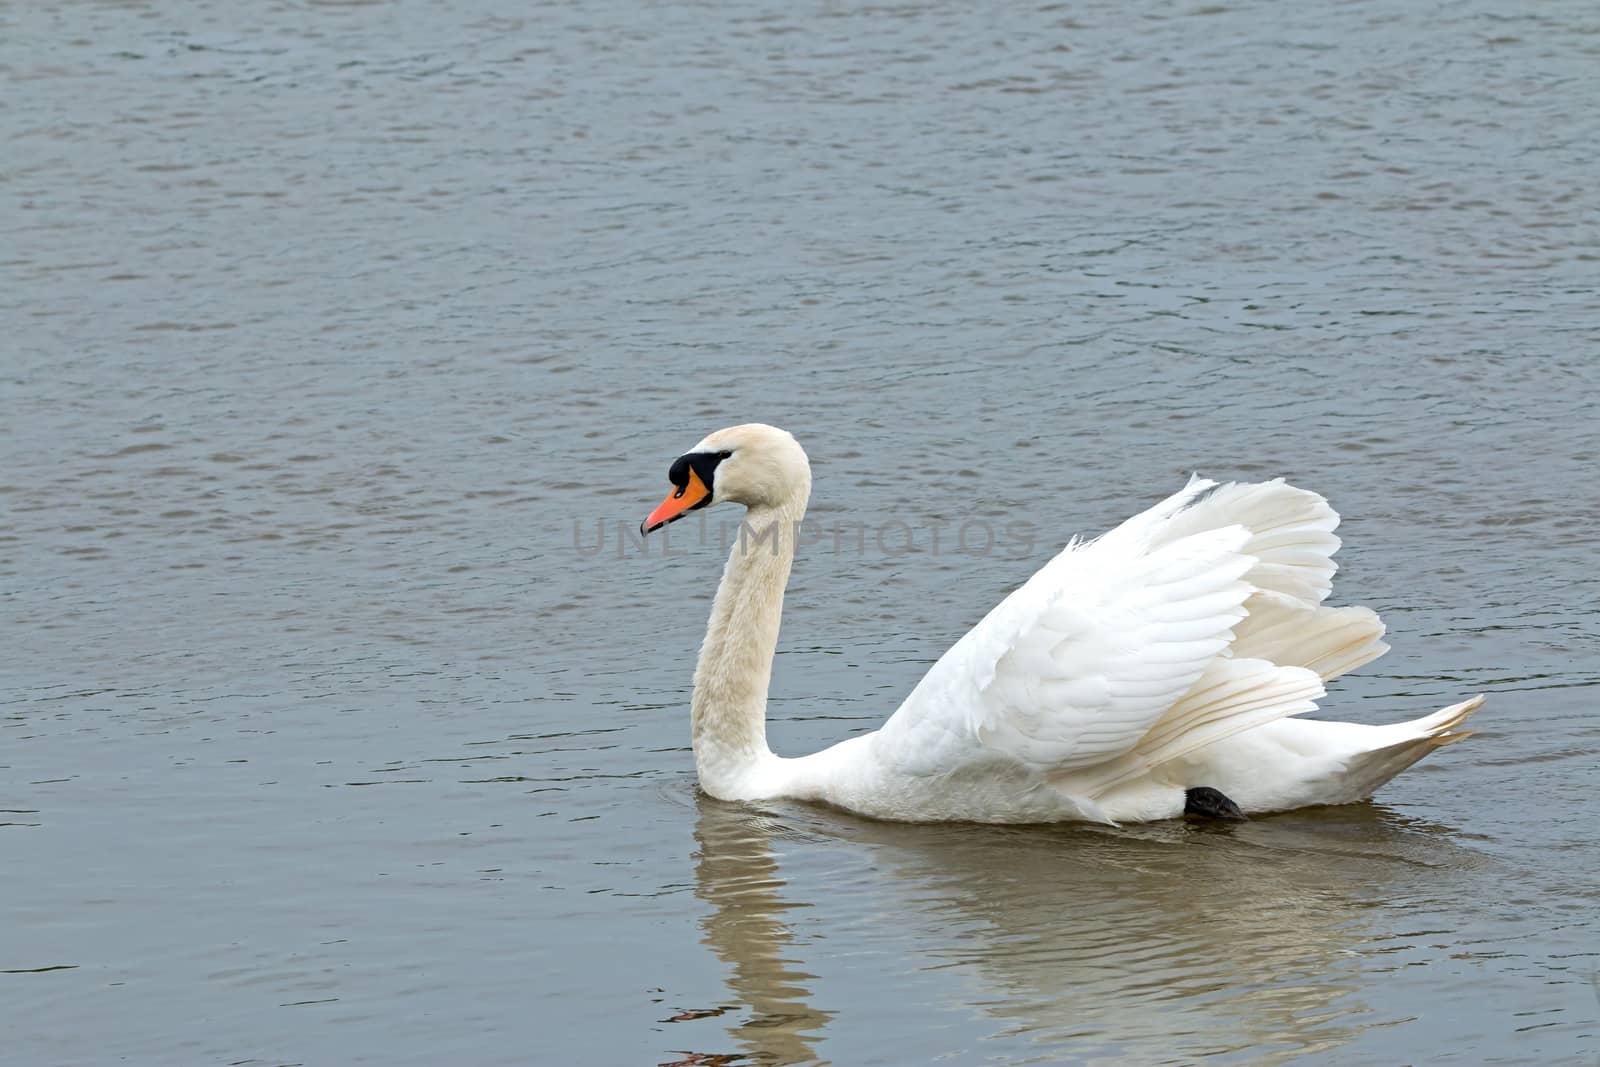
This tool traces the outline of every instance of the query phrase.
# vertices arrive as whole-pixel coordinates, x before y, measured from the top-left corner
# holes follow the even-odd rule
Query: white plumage
[[[1096,540],[1072,543],[1005,599],[942,656],[880,730],[800,759],[780,759],[765,746],[765,695],[794,538],[810,487],[809,464],[792,436],[768,426],[746,425],[714,433],[685,456],[711,477],[702,500],[677,505],[681,490],[651,516],[657,526],[693,506],[730,500],[748,505],[747,522],[758,531],[779,523],[777,545],[732,549],[697,668],[693,712],[696,761],[704,789],[728,800],[788,797],[831,803],[869,816],[899,820],[1046,821],[1138,821],[1182,815],[1189,789],[1209,786],[1251,813],[1359,799],[1434,748],[1466,736],[1458,729],[1481,696],[1410,723],[1378,727],[1290,718],[1314,709],[1324,682],[1384,653],[1383,624],[1368,608],[1323,608],[1335,569],[1337,515],[1319,495],[1278,482],[1219,485],[1201,478]]]

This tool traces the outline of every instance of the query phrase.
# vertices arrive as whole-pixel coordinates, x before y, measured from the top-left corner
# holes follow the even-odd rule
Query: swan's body
[[[881,729],[795,760],[777,757],[765,743],[765,702],[787,580],[812,479],[805,453],[788,433],[755,423],[713,433],[673,465],[676,491],[644,523],[651,530],[694,508],[728,500],[747,504],[749,535],[733,546],[716,596],[695,676],[692,712],[693,749],[702,788],[727,800],[794,799],[827,803],[871,817],[911,821],[1146,821],[1181,816],[1197,791],[1218,791],[1245,813],[1357,801],[1432,750],[1467,735],[1457,729],[1482,700],[1480,696],[1411,722],[1374,726],[1291,718],[1314,708],[1326,680],[1382,655],[1384,626],[1366,607],[1321,607],[1331,587],[1338,517],[1321,496],[1278,482],[1218,486],[1201,478],[1093,542],[1073,542],[989,613],[938,661]]]

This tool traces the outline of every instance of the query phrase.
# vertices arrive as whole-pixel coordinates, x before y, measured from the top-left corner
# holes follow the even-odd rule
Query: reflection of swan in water
[[[703,922],[705,942],[731,967],[728,986],[741,1020],[728,1028],[749,1063],[855,1062],[864,1049],[830,1050],[823,1040],[835,1013],[811,1006],[812,972],[865,1014],[883,997],[930,1018],[955,1019],[934,1037],[898,1032],[878,1037],[905,1062],[921,1062],[941,1052],[988,1057],[999,1051],[985,1039],[1013,1037],[1039,1053],[1050,1047],[1084,1062],[1153,1062],[1160,1058],[1222,1055],[1227,1062],[1278,1063],[1343,1047],[1370,1028],[1400,1021],[1360,998],[1365,946],[1408,937],[1407,911],[1377,905],[1422,887],[1431,869],[1471,855],[1440,840],[1441,827],[1422,827],[1378,806],[1324,809],[1237,826],[1158,825],[1123,831],[1060,827],[1010,828],[882,824],[787,806],[766,813],[699,797],[697,894],[714,908]],[[780,873],[768,843],[781,838],[792,870]],[[818,863],[828,867],[828,885],[807,885]],[[840,963],[841,945],[850,945],[851,964]]]
[[[739,1019],[727,1032],[746,1051],[750,1061],[759,1064],[800,1064],[817,1059],[812,1047],[833,1013],[810,1007],[807,982],[814,978],[796,965],[796,950],[783,915],[793,905],[782,898],[783,882],[768,842],[783,829],[762,814],[699,797],[700,815],[696,828],[696,894],[713,908],[702,921],[703,941],[731,970],[728,980],[732,995],[740,1002]],[[702,1056],[686,1062],[708,1064],[746,1062],[742,1056]]]

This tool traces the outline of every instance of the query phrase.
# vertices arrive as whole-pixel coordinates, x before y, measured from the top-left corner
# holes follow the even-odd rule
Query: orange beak
[[[685,513],[708,499],[711,493],[691,466],[686,483],[654,509],[641,525],[641,534],[646,534],[679,518]]]

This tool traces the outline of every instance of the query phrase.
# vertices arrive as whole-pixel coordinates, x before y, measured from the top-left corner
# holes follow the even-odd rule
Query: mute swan
[[[1277,481],[1220,485],[1195,477],[1183,489],[1093,541],[1073,541],[942,655],[882,728],[801,758],[778,758],[765,742],[765,707],[784,594],[812,481],[807,456],[791,434],[763,424],[745,424],[713,432],[670,466],[675,491],[640,524],[645,535],[699,508],[726,501],[744,504],[752,535],[734,544],[716,594],[695,673],[691,709],[693,750],[700,784],[709,795],[726,800],[792,799],[820,802],[883,820],[1013,823],[1077,820],[1107,823],[1159,820],[1192,813],[1229,817],[1359,800],[1434,749],[1469,736],[1459,728],[1483,700],[1481,695],[1410,722],[1380,726],[1292,718],[1314,708],[1325,682],[1384,653],[1384,625],[1367,607],[1321,607],[1331,585],[1338,516],[1321,496]]]

